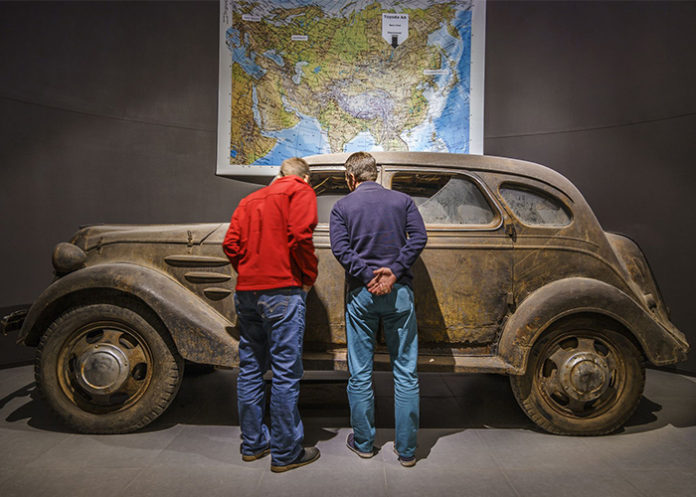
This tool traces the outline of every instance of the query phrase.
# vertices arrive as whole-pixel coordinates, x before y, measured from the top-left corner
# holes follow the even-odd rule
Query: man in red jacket
[[[290,158],[281,163],[280,176],[268,186],[253,193],[242,200],[233,215],[222,247],[238,274],[235,297],[235,303],[240,333],[239,351],[240,363],[237,387],[238,406],[242,438],[241,453],[244,461],[253,461],[271,453],[271,470],[279,473],[314,462],[321,455],[316,447],[302,448],[304,432],[298,409],[299,383],[303,373],[301,356],[305,323],[306,297],[317,276],[317,264],[312,237],[317,221],[316,195],[309,184],[310,171],[307,163],[301,158]],[[264,374],[270,367],[273,373],[270,404],[271,432],[263,422],[266,403]]]

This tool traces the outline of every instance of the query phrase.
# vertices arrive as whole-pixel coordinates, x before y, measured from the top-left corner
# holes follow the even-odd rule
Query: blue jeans
[[[416,369],[418,352],[417,329],[413,292],[408,286],[396,284],[390,293],[382,296],[372,295],[364,286],[349,293],[346,306],[346,328],[350,377],[347,389],[356,448],[362,452],[372,452],[375,434],[374,411],[374,396],[372,383],[373,357],[380,317],[383,322],[385,339],[390,355],[394,379],[395,423],[396,432],[394,444],[397,451],[402,457],[411,457],[415,453],[419,416],[419,387]]]
[[[240,332],[239,351],[240,364],[237,385],[237,395],[242,441],[241,452],[247,456],[261,451],[270,445],[272,465],[285,465],[293,462],[301,455],[304,432],[297,405],[303,368],[301,359],[306,307],[306,293],[299,288],[280,289],[259,291],[237,291],[234,297]],[[270,367],[273,372],[270,405],[270,431],[263,421],[266,404],[266,389],[263,375]]]

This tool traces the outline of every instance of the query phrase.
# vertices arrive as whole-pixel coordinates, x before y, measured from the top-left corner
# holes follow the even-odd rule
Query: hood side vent
[[[212,267],[225,266],[229,264],[229,260],[225,258],[209,256],[189,255],[172,255],[165,257],[165,262],[171,266],[180,267]]]
[[[187,272],[184,276],[189,282],[194,283],[217,283],[229,281],[231,278],[231,276],[227,274],[211,272]]]
[[[212,300],[220,300],[230,295],[232,292],[230,289],[211,287],[203,290],[206,297]]]

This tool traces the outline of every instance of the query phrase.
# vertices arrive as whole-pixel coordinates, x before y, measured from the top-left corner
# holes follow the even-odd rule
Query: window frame
[[[462,177],[470,181],[475,185],[488,204],[494,216],[493,220],[490,224],[482,225],[446,224],[425,224],[427,231],[436,232],[491,232],[499,230],[504,225],[504,219],[503,210],[496,197],[488,187],[485,182],[475,175],[461,170],[455,170],[446,168],[432,167],[407,166],[383,164],[382,182],[385,188],[392,189],[392,180],[395,175],[399,173],[428,174],[444,173],[449,175]]]

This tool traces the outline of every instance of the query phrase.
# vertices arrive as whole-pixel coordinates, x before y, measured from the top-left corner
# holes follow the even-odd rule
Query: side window
[[[412,197],[418,208],[426,225],[431,224],[460,226],[465,225],[489,225],[493,223],[497,216],[482,193],[477,185],[465,177],[448,173],[397,173],[392,177],[391,189],[407,194]]]
[[[571,220],[570,214],[563,204],[557,199],[543,192],[516,185],[505,184],[500,187],[501,195],[516,217],[525,224],[532,226],[566,226],[570,224]]]
[[[312,173],[311,182],[317,196],[318,220],[319,223],[329,223],[331,209],[338,200],[349,193],[345,180],[345,176],[343,171],[334,171],[330,172],[323,172]]]

